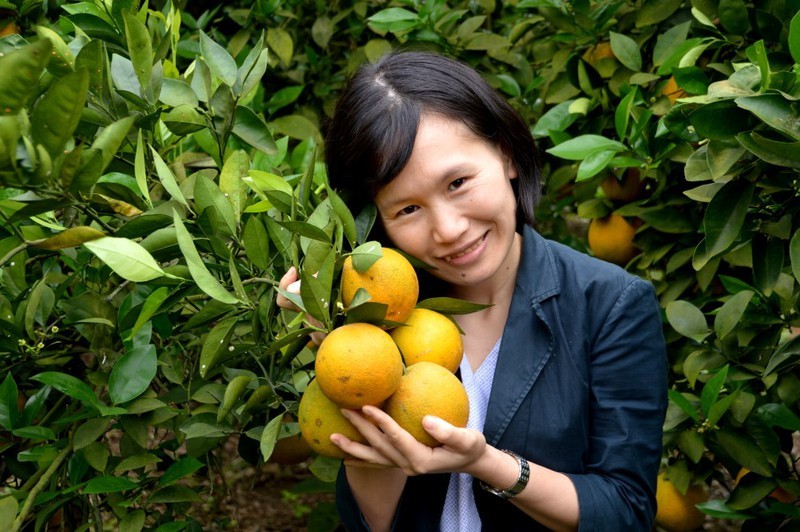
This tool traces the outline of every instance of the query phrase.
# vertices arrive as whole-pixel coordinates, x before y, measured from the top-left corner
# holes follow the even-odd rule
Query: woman
[[[534,142],[522,118],[471,68],[437,54],[410,52],[389,54],[375,64],[362,66],[347,83],[332,118],[326,141],[326,160],[330,183],[344,195],[353,209],[374,201],[386,242],[431,265],[441,295],[492,305],[483,311],[455,317],[465,334],[460,375],[470,397],[469,427],[461,429],[428,415],[423,427],[444,445],[431,449],[419,443],[377,407],[344,413],[367,439],[366,446],[335,433],[330,439],[352,457],[345,460],[337,483],[337,503],[347,530],[530,530],[534,529],[651,530],[655,507],[655,482],[661,454],[661,431],[666,405],[666,359],[659,308],[651,285],[619,268],[540,237],[533,229],[533,212],[540,186]],[[292,270],[280,282],[284,288],[297,279]]]

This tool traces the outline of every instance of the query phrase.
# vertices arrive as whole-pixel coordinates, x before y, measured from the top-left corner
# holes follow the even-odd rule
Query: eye
[[[402,216],[411,214],[416,211],[419,207],[415,205],[409,205],[398,211],[398,216]]]
[[[455,190],[459,188],[463,185],[466,180],[467,179],[462,177],[455,180],[451,182],[448,186],[448,190],[451,191]]]

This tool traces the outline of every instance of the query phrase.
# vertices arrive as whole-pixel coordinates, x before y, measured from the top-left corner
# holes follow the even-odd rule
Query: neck
[[[455,298],[497,307],[508,307],[514,292],[519,267],[521,260],[522,236],[517,233],[508,256],[501,267],[502,271],[498,271],[492,278],[478,285],[461,286],[455,285],[450,286],[449,295]]]

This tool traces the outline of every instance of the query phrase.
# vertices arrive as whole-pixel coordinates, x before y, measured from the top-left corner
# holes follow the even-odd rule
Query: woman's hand
[[[464,472],[477,475],[482,468],[481,463],[489,448],[482,433],[473,429],[458,428],[435,416],[424,416],[423,426],[431,435],[443,444],[439,447],[431,448],[417,441],[412,435],[402,428],[386,413],[374,406],[364,406],[361,411],[351,410],[342,410],[344,415],[368,441],[369,445],[357,443],[339,434],[332,435],[331,440],[351,457],[344,460],[346,465],[357,467],[397,467],[409,476],[441,472]]]
[[[299,279],[297,269],[292,265],[283,276],[279,283],[279,288],[293,294],[300,294],[300,289],[301,283]],[[276,298],[276,302],[279,307],[298,312],[302,312],[300,308],[279,292]],[[318,347],[327,335],[322,332],[314,332],[310,335],[312,340]],[[321,328],[321,324],[310,315],[306,315],[306,322],[313,327]]]

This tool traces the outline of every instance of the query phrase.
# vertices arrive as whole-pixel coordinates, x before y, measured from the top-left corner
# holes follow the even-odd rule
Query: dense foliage
[[[303,292],[296,302],[325,328],[377,312],[367,304],[338,305],[336,282],[345,255],[370,263],[379,251],[367,241],[373,212],[351,213],[327,186],[319,151],[325,118],[349,69],[398,46],[442,50],[478,68],[528,119],[541,148],[546,191],[537,214],[541,233],[591,253],[585,235],[588,222],[615,213],[634,224],[636,256],[624,266],[654,283],[662,303],[670,360],[670,403],[664,438],[664,469],[682,492],[693,483],[718,485],[721,496],[699,506],[712,517],[742,520],[744,528],[762,529],[800,518],[797,459],[792,437],[800,431],[799,402],[800,204],[797,200],[800,159],[800,6],[796,0],[771,0],[750,5],[741,0],[584,0],[325,2],[266,0],[213,5],[121,0],[45,3],[0,1],[0,315],[0,477],[0,522],[14,530],[43,528],[52,517],[87,528],[94,522],[117,523],[121,530],[200,528],[187,509],[201,497],[198,479],[217,468],[214,451],[232,434],[240,434],[240,454],[256,466],[272,454],[276,440],[298,432],[291,419],[313,367],[304,313],[279,312],[274,303],[277,281],[291,264],[301,269]],[[330,481],[338,463],[318,457],[311,466],[319,480]],[[330,528],[330,508],[316,508],[311,527]],[[734,482],[743,467],[751,473]]]

